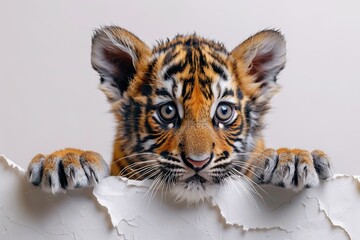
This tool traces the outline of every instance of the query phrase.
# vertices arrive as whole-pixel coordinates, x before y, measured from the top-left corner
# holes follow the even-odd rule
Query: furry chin
[[[194,183],[178,183],[171,189],[170,194],[174,197],[176,202],[186,202],[189,204],[197,204],[201,202],[203,202],[215,195],[218,190],[220,186],[219,185],[207,184],[201,184],[197,182],[192,182]]]

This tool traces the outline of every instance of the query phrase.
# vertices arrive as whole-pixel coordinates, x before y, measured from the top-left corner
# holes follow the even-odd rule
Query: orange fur
[[[111,105],[117,124],[111,168],[111,175],[121,175],[135,179],[158,178],[169,184],[178,184],[189,190],[194,182],[201,188],[206,189],[205,184],[218,184],[229,176],[244,175],[256,181],[271,182],[276,185],[287,187],[291,186],[300,187],[316,185],[318,180],[315,170],[324,178],[328,175],[327,155],[320,151],[309,152],[304,150],[281,148],[277,150],[266,148],[262,134],[264,116],[270,107],[270,100],[279,88],[275,78],[285,65],[285,39],[278,31],[266,30],[258,33],[246,40],[230,52],[220,43],[195,35],[178,35],[173,39],[160,43],[152,49],[129,31],[115,26],[110,26],[95,31],[92,43],[92,64],[95,70],[99,72],[101,79],[100,89],[105,93]],[[97,170],[99,174],[104,170],[102,157],[94,152],[69,148],[57,151],[47,156],[37,155],[30,164],[29,172],[39,174],[41,163],[44,171],[54,173],[58,167],[62,187],[66,187],[67,179],[63,175],[83,168],[87,178]],[[173,119],[164,119],[161,110],[163,106],[166,111],[176,111]],[[40,179],[32,176],[34,184]],[[288,179],[288,174],[299,174]],[[227,116],[227,120],[220,117]]]

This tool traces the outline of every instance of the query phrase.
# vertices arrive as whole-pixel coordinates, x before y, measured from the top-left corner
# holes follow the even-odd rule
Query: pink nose
[[[195,168],[202,168],[205,164],[209,162],[210,158],[209,156],[208,158],[201,160],[194,160],[190,158],[187,158],[187,161]]]

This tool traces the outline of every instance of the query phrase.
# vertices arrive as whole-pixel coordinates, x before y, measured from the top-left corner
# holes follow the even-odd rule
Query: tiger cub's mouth
[[[232,175],[230,168],[231,168],[231,160],[227,154],[227,157],[219,156],[217,159],[212,152],[208,158],[205,157],[194,159],[194,157],[187,157],[183,154],[181,154],[181,161],[162,167],[160,167],[162,176],[168,176],[163,179],[169,187],[171,194],[176,197],[176,199],[181,201],[184,200],[188,202],[198,202],[207,199],[211,196],[213,196],[216,191],[226,179]],[[170,162],[164,160],[168,163]]]
[[[191,177],[187,178],[185,181],[186,184],[196,184],[201,185],[207,182],[207,180],[203,177],[199,175],[197,173]]]

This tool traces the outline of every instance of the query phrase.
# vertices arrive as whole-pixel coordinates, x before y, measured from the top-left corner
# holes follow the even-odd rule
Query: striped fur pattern
[[[117,128],[111,170],[111,175],[119,175],[139,180],[154,179],[157,185],[170,189],[177,198],[196,201],[206,198],[230,178],[247,177],[258,183],[272,183],[283,187],[300,188],[316,185],[319,179],[318,174],[324,173],[323,169],[329,169],[326,155],[319,151],[313,154],[306,151],[285,149],[277,151],[265,148],[261,133],[264,126],[263,119],[273,95],[278,91],[277,76],[285,65],[286,50],[284,37],[276,30],[265,30],[252,36],[230,52],[220,43],[195,35],[178,35],[171,40],[161,41],[152,49],[127,30],[114,26],[108,26],[95,31],[92,43],[92,65],[101,77],[100,89],[105,93],[117,122]],[[314,169],[317,161],[319,170]],[[34,172],[29,167],[29,175]]]

